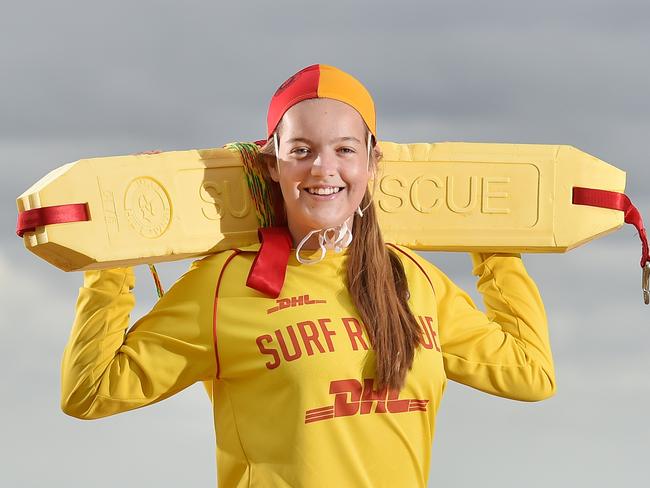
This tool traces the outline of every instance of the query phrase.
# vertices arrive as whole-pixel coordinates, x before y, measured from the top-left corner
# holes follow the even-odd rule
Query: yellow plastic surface
[[[624,192],[625,172],[573,147],[564,145],[470,143],[458,142],[403,144],[379,141],[384,155],[374,198],[385,240],[421,250],[523,252],[563,252],[623,226],[623,212],[572,204],[572,187],[577,186]],[[254,206],[244,179],[243,167],[238,153],[223,148],[86,159],[64,165],[45,176],[17,199],[18,211],[55,205],[87,202],[91,221],[44,225],[24,234],[25,247],[64,271],[105,268],[184,259],[257,242],[257,223]]]
[[[473,143],[401,144],[384,142],[380,144],[384,154],[384,173],[379,176],[376,197],[381,227],[386,240],[400,243],[413,249],[459,251],[538,252],[564,252],[621,227],[624,222],[623,212],[614,210],[572,204],[572,190],[574,186],[625,192],[625,172],[571,146],[563,145]]]

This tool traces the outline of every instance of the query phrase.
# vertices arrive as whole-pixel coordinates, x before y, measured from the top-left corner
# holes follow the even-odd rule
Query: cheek
[[[301,176],[298,170],[288,165],[280,168],[279,183],[283,193],[287,196],[292,196],[298,192],[297,186],[301,180]]]
[[[300,198],[300,193],[296,186],[293,182],[287,181],[283,181],[280,186],[283,198],[285,205],[292,205]]]
[[[354,194],[360,193],[363,194],[368,185],[370,179],[370,175],[366,170],[365,166],[364,166],[349,172],[345,176],[345,180],[352,190]]]

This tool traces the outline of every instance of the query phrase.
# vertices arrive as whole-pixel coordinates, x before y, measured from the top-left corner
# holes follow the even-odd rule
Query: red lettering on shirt
[[[362,386],[356,379],[347,379],[343,380],[337,380],[330,383],[329,393],[335,395],[334,404],[334,416],[347,416],[356,414],[359,409],[359,403],[362,392]],[[350,394],[348,402],[348,393]]]
[[[276,349],[269,349],[265,347],[262,343],[264,341],[271,343],[273,342],[273,338],[268,334],[257,337],[256,342],[258,346],[261,353],[270,355],[274,358],[273,362],[267,362],[265,366],[269,369],[273,369],[280,365],[280,358],[278,354]]]
[[[429,316],[425,316],[426,320],[429,331],[430,331],[433,342],[437,351],[437,352],[441,352],[441,350],[437,342],[437,334],[432,325],[433,323],[433,318]]]
[[[283,356],[286,361],[291,361],[299,358],[302,354],[302,352],[295,333],[293,326],[289,325],[286,329],[291,341],[294,353],[290,353],[288,349],[285,341],[284,336],[279,329],[275,331],[275,334],[281,349]]]
[[[386,387],[380,390],[373,390],[373,378],[366,378],[364,381],[361,405],[361,414],[366,414],[370,413],[374,403],[377,402],[375,411],[379,413],[385,413],[385,401],[387,397],[388,391]]]
[[[315,320],[304,320],[276,330],[271,334],[263,334],[256,338],[256,344],[262,354],[271,356],[272,359],[265,364],[268,369],[276,369],[282,361],[290,362],[304,357],[336,351],[332,337],[337,334],[337,330],[332,328],[332,318],[320,318]],[[368,339],[364,335],[364,327],[359,319],[352,317],[342,317],[340,320],[344,327],[351,347],[353,351],[367,351],[371,349]],[[420,328],[419,342],[423,348],[440,352],[437,333],[434,329],[434,319],[429,316],[417,316]],[[390,412],[390,404],[395,409],[399,403],[387,403],[386,407]],[[388,400],[397,401],[397,397],[389,397],[393,393],[388,392]],[[403,408],[407,408],[407,404],[401,404]],[[295,303],[299,304],[301,300],[297,299]],[[379,406],[379,411],[385,407]],[[303,299],[303,304],[307,303]]]
[[[285,309],[299,306],[326,303],[326,300],[322,299],[310,299],[309,294],[286,298],[281,298],[276,300],[276,306],[271,308],[267,309],[267,314],[269,314]]]
[[[332,405],[306,410],[305,415],[305,423],[309,423],[338,417],[369,414],[373,413],[390,414],[420,411],[426,411],[429,399],[399,399],[399,391],[386,389],[374,390],[374,378],[365,378],[362,383],[356,379],[347,379],[330,381],[329,393],[334,395],[334,401]],[[374,413],[371,408],[375,405]]]
[[[295,326],[291,325],[275,330],[272,335],[264,334],[256,338],[256,343],[261,353],[272,356],[273,360],[265,364],[268,369],[274,369],[280,365],[281,360],[288,362],[296,360],[302,357],[304,352],[306,356],[312,356],[317,352],[321,353],[334,352],[334,344],[330,336],[336,335],[336,331],[328,328],[331,318],[320,318],[315,322],[310,320],[298,322]]]
[[[305,348],[310,356],[314,354],[312,347],[310,343],[313,343],[318,349],[322,353],[326,352],[322,345],[318,339],[319,333],[315,323],[311,321],[305,321],[297,323],[298,328],[302,338]],[[311,331],[310,335],[306,330],[307,326]]]
[[[357,343],[361,344],[362,349],[368,350],[368,346],[363,336],[363,331],[362,327],[360,323],[356,318],[350,317],[343,317],[342,320],[348,334],[352,348],[356,351],[360,348]]]
[[[328,350],[333,353],[334,347],[330,336],[336,335],[336,331],[330,330],[327,328],[327,324],[332,320],[328,318],[322,318],[317,320],[323,333],[326,342],[328,346]]]
[[[441,351],[436,340],[437,334],[435,330],[433,330],[433,318],[429,316],[424,317],[422,316],[418,316],[418,320],[420,324],[421,333],[419,341],[422,346],[427,349],[431,349],[435,348],[439,352]]]

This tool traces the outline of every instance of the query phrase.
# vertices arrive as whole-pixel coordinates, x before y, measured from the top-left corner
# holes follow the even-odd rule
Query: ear
[[[266,157],[265,159],[267,166],[267,168],[272,180],[275,182],[279,182],[279,173],[278,162],[277,157]]]
[[[371,178],[375,178],[377,174],[378,166],[383,156],[383,154],[379,146],[375,144],[372,149],[372,154],[371,165],[369,169],[371,174]]]
[[[383,153],[380,147],[376,142],[372,149],[374,155],[376,160],[379,161],[380,161],[383,156]]]

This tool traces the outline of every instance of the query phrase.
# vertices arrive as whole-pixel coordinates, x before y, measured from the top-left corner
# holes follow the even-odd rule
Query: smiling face
[[[349,219],[348,225],[352,224],[352,216],[359,205],[367,187],[374,164],[371,157],[370,172],[367,163],[367,128],[360,114],[348,104],[328,98],[315,98],[305,100],[294,105],[285,113],[279,126],[279,165],[269,165],[271,177],[280,184],[286,210],[288,226],[295,244],[312,230],[337,226]]]

